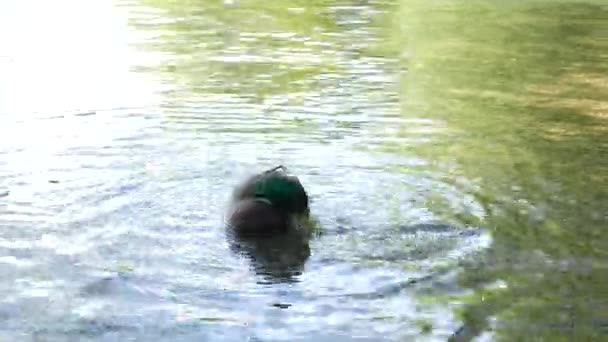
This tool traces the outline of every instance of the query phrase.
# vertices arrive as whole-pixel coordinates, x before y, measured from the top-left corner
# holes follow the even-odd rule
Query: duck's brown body
[[[254,199],[245,199],[239,201],[233,205],[232,211],[229,218],[229,225],[234,232],[241,236],[256,236],[275,235],[283,233],[288,229],[288,216],[267,202]]]

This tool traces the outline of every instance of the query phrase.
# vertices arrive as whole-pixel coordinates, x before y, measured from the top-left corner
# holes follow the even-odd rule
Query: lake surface
[[[254,0],[206,1],[121,0],[88,2],[73,0],[7,0],[0,5],[0,341],[345,341],[546,340],[600,340],[608,338],[608,67],[608,5],[603,0],[455,1],[389,0],[264,1]],[[224,234],[223,217],[233,187],[246,176],[282,164],[299,177],[309,193],[316,230],[309,242],[284,240],[241,247]]]

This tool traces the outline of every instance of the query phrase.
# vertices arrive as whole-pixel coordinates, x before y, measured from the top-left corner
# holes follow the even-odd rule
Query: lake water
[[[608,5],[603,0],[455,1],[390,0],[278,1],[240,0],[226,1],[145,0],[81,1],[8,0],[0,2],[0,341],[388,341],[503,340],[600,340],[608,338],[608,153]],[[317,231],[308,242],[285,240],[239,250],[223,230],[223,215],[233,187],[246,176],[282,164],[299,177],[309,193]]]

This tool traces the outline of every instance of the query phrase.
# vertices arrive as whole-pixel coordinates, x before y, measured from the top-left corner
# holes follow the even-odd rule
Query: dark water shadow
[[[305,264],[310,255],[309,239],[306,233],[294,230],[281,235],[266,237],[238,237],[233,234],[227,233],[227,237],[231,251],[248,259],[254,272],[262,278],[258,283],[265,284],[286,283],[297,282],[299,277],[304,271]]]

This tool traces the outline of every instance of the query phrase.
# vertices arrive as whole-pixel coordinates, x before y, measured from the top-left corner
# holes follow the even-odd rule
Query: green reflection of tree
[[[143,5],[162,10],[160,16],[166,20],[157,23],[145,16],[133,18],[132,23],[137,29],[157,31],[158,35],[145,43],[145,47],[172,56],[154,70],[146,71],[164,71],[166,77],[173,76],[171,82],[183,85],[189,93],[221,93],[265,96],[279,93],[305,91],[315,87],[314,76],[324,71],[330,71],[336,68],[335,61],[331,54],[341,43],[329,35],[338,29],[327,7],[334,2],[328,0],[308,1],[272,2],[255,0],[239,1],[233,6],[227,6],[221,1],[179,1],[141,0]]]
[[[242,120],[232,125],[212,125],[226,131],[249,132],[254,140],[269,138],[263,127],[277,134],[273,139],[287,139],[288,134],[317,133],[320,129],[313,115],[333,105],[322,106],[322,102],[334,95],[327,95],[345,83],[357,82],[349,69],[353,59],[369,52],[360,46],[368,42],[353,42],[351,31],[366,37],[368,26],[338,19],[362,16],[370,21],[386,5],[372,1],[348,0],[281,1],[237,0],[233,5],[225,5],[223,1],[153,0],[136,0],[134,5],[129,8],[130,24],[143,38],[136,41],[147,57],[157,55],[158,59],[136,67],[135,71],[152,75],[167,86],[163,93],[163,109],[168,122],[186,121],[196,132],[207,132],[211,122],[221,123],[226,112],[219,109],[222,104],[233,115],[243,115]],[[374,92],[364,87],[348,87],[348,92],[373,100]],[[272,127],[255,125],[248,120],[254,116],[261,121],[269,118],[280,124]],[[352,5],[361,5],[365,10],[349,9]],[[184,113],[184,108],[193,108],[192,112]]]
[[[401,0],[397,24],[388,35],[398,34],[402,41],[402,61],[406,70],[401,79],[402,116],[425,116],[444,121],[450,129],[441,140],[411,149],[387,145],[387,149],[411,152],[437,161],[438,167],[450,167],[446,181],[455,183],[459,176],[480,181],[477,190],[461,184],[462,190],[473,194],[486,213],[482,223],[493,232],[493,244],[483,257],[464,265],[462,284],[475,290],[461,312],[465,323],[461,337],[465,340],[489,328],[489,317],[497,317],[496,335],[506,340],[528,340],[597,339],[608,334],[608,295],[604,285],[608,279],[608,237],[605,231],[608,199],[608,115],[608,73],[606,29],[608,9],[602,1],[504,1],[480,0],[466,2]],[[446,204],[434,208],[446,215],[470,222],[472,218],[448,212]]]

